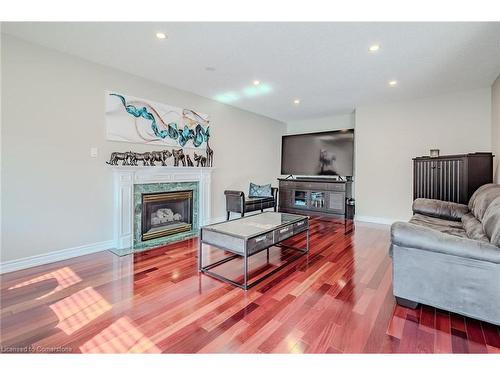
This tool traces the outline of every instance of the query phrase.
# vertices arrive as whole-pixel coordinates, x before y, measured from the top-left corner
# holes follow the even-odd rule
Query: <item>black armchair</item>
[[[242,191],[226,190],[224,193],[226,197],[226,202],[227,220],[229,220],[231,211],[232,212],[240,213],[242,218],[247,212],[261,210],[262,213],[264,209],[270,208],[274,208],[275,213],[277,210],[277,204],[278,188],[271,187],[273,197],[245,197],[245,193]]]

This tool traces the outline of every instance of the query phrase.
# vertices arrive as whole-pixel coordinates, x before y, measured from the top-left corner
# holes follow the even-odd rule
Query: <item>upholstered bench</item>
[[[240,213],[242,218],[246,213],[260,210],[262,213],[264,209],[273,208],[275,212],[277,209],[277,202],[278,188],[271,187],[271,196],[254,196],[254,195],[246,197],[243,191],[228,190],[224,191],[226,199],[226,204],[227,220],[230,220],[230,212]]]

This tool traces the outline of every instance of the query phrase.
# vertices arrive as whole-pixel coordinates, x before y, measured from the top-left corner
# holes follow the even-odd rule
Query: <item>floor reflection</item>
[[[147,337],[138,329],[130,318],[126,316],[116,321],[80,347],[81,353],[161,353],[160,349]]]
[[[82,281],[80,277],[69,267],[65,267],[43,275],[15,285],[8,289],[11,290],[27,286],[36,283],[51,279],[56,279],[58,286],[50,292],[41,296],[36,298],[38,300],[42,299],[59,291],[69,287]]]
[[[68,335],[70,335],[90,322],[111,309],[112,307],[96,290],[91,287],[87,287],[49,306],[52,311],[57,315],[59,322],[56,327],[60,329]]]

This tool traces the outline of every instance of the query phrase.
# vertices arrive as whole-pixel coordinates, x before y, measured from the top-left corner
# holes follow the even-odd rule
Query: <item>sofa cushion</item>
[[[419,214],[414,214],[412,218],[409,221],[410,223],[429,228],[447,234],[463,238],[468,238],[466,232],[463,227],[462,222],[442,219],[432,217]]]
[[[483,222],[483,217],[488,207],[491,203],[495,199],[500,196],[500,184],[485,184],[476,190],[470,199],[468,204],[469,208],[473,214],[479,221]]]
[[[252,183],[250,183],[249,190],[249,197],[273,197],[272,194],[271,184],[263,185],[259,185]]]
[[[490,242],[490,241],[485,232],[482,223],[471,213],[466,213],[462,218],[462,224],[468,238],[481,241]]]
[[[245,204],[253,204],[269,202],[273,202],[274,200],[274,198],[270,197],[250,197],[245,200]]]
[[[500,197],[497,197],[488,207],[483,217],[483,227],[486,234],[492,244],[500,247]]]
[[[413,203],[412,208],[414,213],[422,214],[426,216],[432,216],[438,218],[449,220],[460,221],[463,215],[469,212],[469,209],[467,205],[457,203],[425,198],[417,198]]]

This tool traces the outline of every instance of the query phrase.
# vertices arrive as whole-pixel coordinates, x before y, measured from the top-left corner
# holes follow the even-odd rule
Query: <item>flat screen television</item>
[[[286,175],[325,176],[353,176],[354,136],[354,129],[341,130],[315,133],[292,135],[287,135],[282,137],[282,145],[281,174]]]

